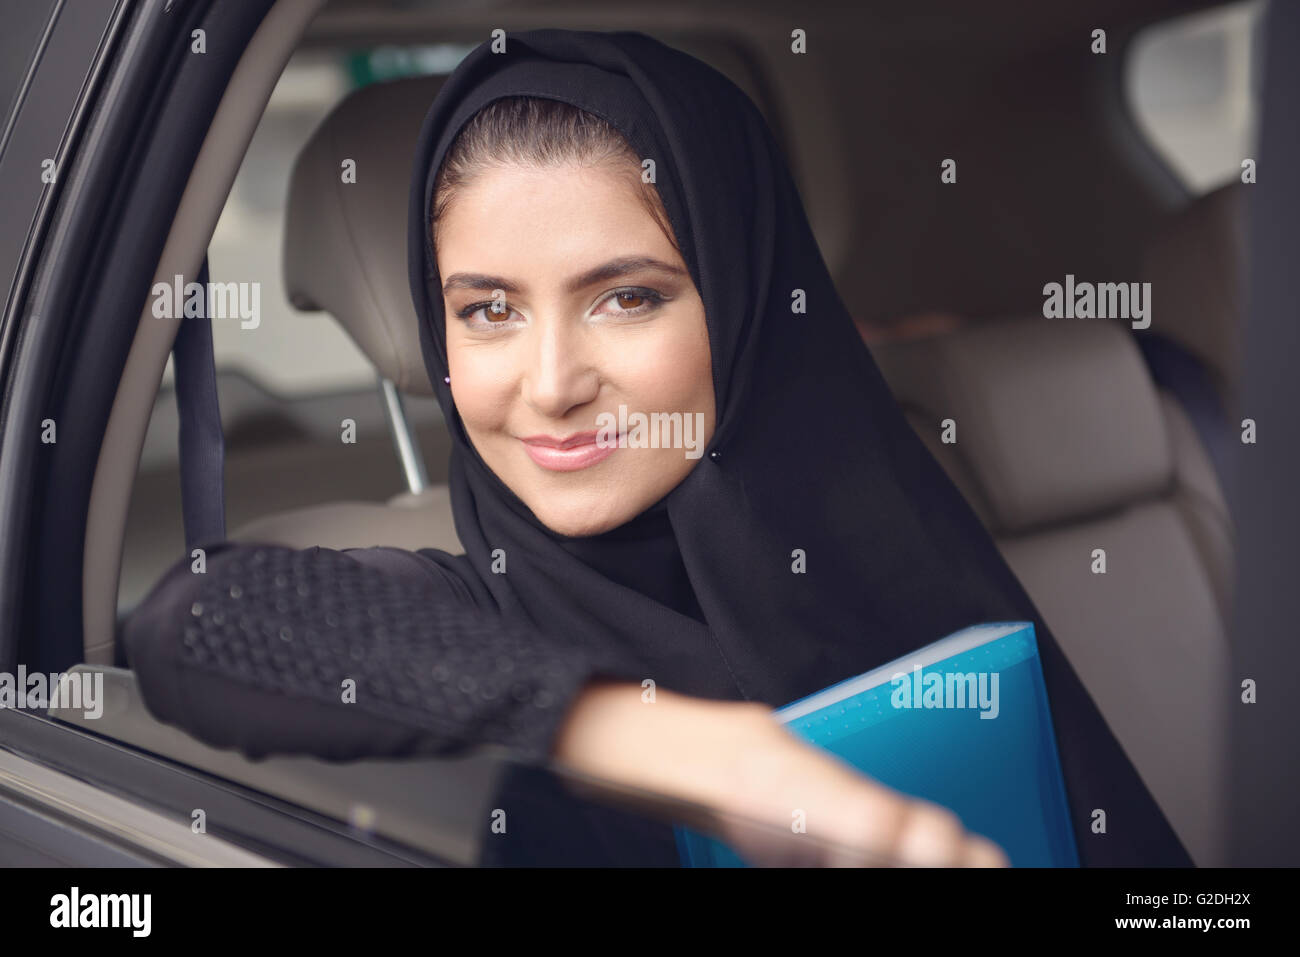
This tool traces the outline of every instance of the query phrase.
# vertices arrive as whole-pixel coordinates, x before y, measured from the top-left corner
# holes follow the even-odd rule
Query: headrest
[[[1162,334],[1190,351],[1210,372],[1222,397],[1231,391],[1237,370],[1245,239],[1242,185],[1233,182],[1199,198],[1169,218],[1146,248],[1142,280],[1152,282],[1153,319],[1149,332]]]
[[[1128,327],[1108,320],[1031,318],[974,322],[951,334],[879,344],[871,351],[901,406],[993,533],[1013,533],[1096,514],[1166,491],[1173,480],[1173,454],[1155,386]],[[955,444],[940,444],[941,421],[950,418],[955,422]]]
[[[418,322],[410,296],[407,263],[407,202],[414,153],[420,127],[444,77],[428,76],[370,85],[355,90],[328,115],[300,153],[291,175],[284,237],[283,270],[288,299],[299,310],[325,310],[338,320],[381,373],[405,393],[432,395],[420,342]],[[355,163],[355,182],[345,182],[345,161]]]

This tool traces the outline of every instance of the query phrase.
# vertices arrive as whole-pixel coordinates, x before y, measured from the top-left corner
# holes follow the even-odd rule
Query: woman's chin
[[[532,507],[533,512],[542,523],[555,533],[572,538],[594,536],[613,529],[635,517],[635,512],[609,510],[607,502],[596,504],[585,502],[576,502],[568,505],[551,501],[544,508]]]

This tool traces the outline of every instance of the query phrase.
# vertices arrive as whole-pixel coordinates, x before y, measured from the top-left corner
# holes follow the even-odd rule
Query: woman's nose
[[[524,401],[539,414],[551,418],[562,418],[571,410],[593,400],[599,392],[600,378],[583,333],[566,322],[544,320],[535,324],[535,337],[529,357],[529,367],[523,376],[522,393]]]

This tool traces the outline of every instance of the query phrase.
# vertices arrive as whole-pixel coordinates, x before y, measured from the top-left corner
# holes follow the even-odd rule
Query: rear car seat
[[[960,332],[914,341],[884,341],[871,349],[911,423],[980,515],[1198,864],[1209,866],[1225,863],[1226,707],[1233,698],[1227,631],[1234,573],[1233,532],[1220,481],[1235,429],[1244,237],[1241,185],[1233,183],[1200,197],[1162,223],[1144,252],[1140,279],[1152,283],[1152,327],[1138,331],[1103,320],[1018,319],[968,324]],[[939,421],[949,417],[957,423],[957,443],[941,443]],[[1105,549],[1106,573],[1093,574],[1093,549]]]
[[[1178,402],[1155,384],[1128,327],[1105,320],[1047,320],[1036,317],[971,323],[950,335],[879,344],[872,353],[914,428],[978,513],[1198,865],[1214,865],[1223,858],[1221,796],[1226,708],[1232,689],[1225,625],[1232,565],[1228,511],[1207,456]],[[956,442],[940,441],[944,419],[954,420]]]

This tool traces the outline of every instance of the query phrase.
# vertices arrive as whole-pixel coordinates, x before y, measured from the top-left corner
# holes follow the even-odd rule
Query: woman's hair
[[[511,166],[550,168],[566,165],[604,166],[629,178],[646,208],[673,245],[678,248],[665,207],[655,185],[641,178],[642,161],[623,134],[598,116],[562,101],[542,97],[512,96],[492,101],[469,120],[450,147],[435,181],[430,223],[436,251],[438,224],[460,188],[467,186],[475,176],[489,169]]]

